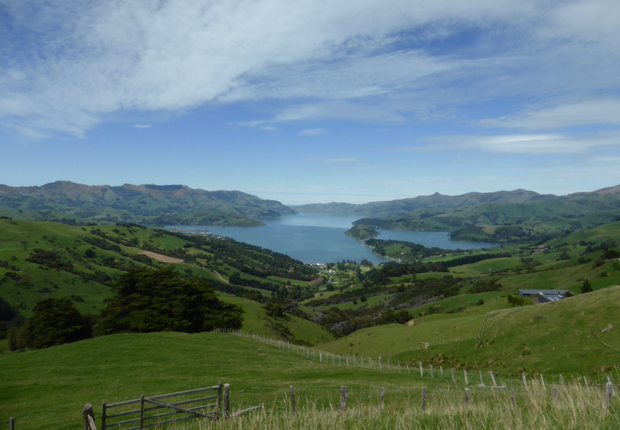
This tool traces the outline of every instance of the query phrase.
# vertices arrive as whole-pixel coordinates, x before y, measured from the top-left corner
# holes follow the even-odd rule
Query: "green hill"
[[[207,191],[180,185],[135,185],[127,184],[120,186],[91,186],[64,181],[59,181],[38,187],[11,187],[0,184],[0,214],[16,219],[61,221],[67,223],[85,223],[90,221],[111,223],[120,222],[130,222],[153,225],[179,224],[188,225],[264,225],[256,218],[270,218],[297,213],[292,209],[272,200],[264,200],[252,195],[236,191]]]
[[[68,297],[82,314],[98,314],[102,308],[104,300],[111,296],[110,287],[120,274],[138,267],[150,266],[155,268],[172,263],[183,276],[198,276],[209,280],[213,287],[225,293],[269,295],[278,291],[286,285],[307,284],[318,277],[317,270],[285,255],[225,238],[211,236],[187,235],[129,225],[78,227],[52,222],[19,221],[0,219],[0,297],[27,318],[32,315],[32,309],[38,301],[48,297],[60,298]],[[265,318],[259,326],[257,315],[266,315],[262,306],[249,299],[243,299],[241,305],[247,308],[247,318],[255,323],[257,333],[275,335],[279,333],[287,339],[315,343],[330,340],[334,337],[310,321],[298,318],[303,312],[289,318],[273,322],[269,328],[264,327]],[[241,300],[224,294],[224,299],[236,303]],[[293,289],[301,294],[302,288],[294,285]],[[318,289],[306,285],[305,290]],[[230,283],[229,279],[234,279],[237,285]]]

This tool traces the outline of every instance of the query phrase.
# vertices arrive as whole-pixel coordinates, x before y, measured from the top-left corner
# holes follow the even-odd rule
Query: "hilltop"
[[[65,181],[58,181],[38,187],[12,187],[0,184],[0,214],[16,219],[35,220],[53,220],[71,224],[93,222],[131,222],[152,225],[221,225],[254,226],[265,225],[257,218],[269,218],[297,213],[292,209],[276,201],[261,199],[255,196],[237,191],[207,191],[199,189],[193,189],[183,185],[135,185],[127,184],[120,186],[91,186]]]

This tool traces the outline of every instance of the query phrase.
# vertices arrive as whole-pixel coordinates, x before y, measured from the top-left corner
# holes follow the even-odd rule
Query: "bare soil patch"
[[[164,255],[149,251],[144,251],[140,252],[141,255],[145,255],[160,262],[167,263],[182,263],[185,261],[184,260],[176,258],[170,257]]]

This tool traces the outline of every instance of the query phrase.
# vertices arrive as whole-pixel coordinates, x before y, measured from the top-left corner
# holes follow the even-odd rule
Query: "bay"
[[[359,219],[358,215],[332,213],[302,213],[284,216],[274,219],[262,220],[266,225],[262,227],[178,226],[169,226],[165,228],[181,230],[206,230],[212,233],[288,255],[305,263],[312,264],[353,260],[359,262],[366,259],[376,264],[390,260],[372,254],[372,250],[363,243],[343,234],[352,227],[352,222]],[[378,230],[381,234],[376,239],[409,241],[428,247],[438,247],[444,249],[479,249],[491,247],[489,244],[451,241],[446,232],[427,232]]]

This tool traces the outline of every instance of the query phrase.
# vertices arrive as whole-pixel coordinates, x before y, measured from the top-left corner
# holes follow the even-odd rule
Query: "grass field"
[[[231,296],[221,298],[226,302],[235,304],[241,306],[245,312],[243,315],[244,320],[242,330],[246,332],[253,333],[259,335],[272,336],[273,332],[266,326],[267,318],[267,314],[262,304],[244,298]],[[289,316],[289,321],[278,319],[278,322],[284,324],[296,338],[310,342],[312,344],[321,344],[333,340],[334,336],[319,325],[307,320],[293,316]]]
[[[480,339],[468,340],[457,346],[445,345],[432,345],[426,350],[419,350],[392,355],[395,360],[430,363],[435,359],[447,366],[466,366],[471,369],[492,369],[500,373],[517,375],[522,371],[533,373],[571,373],[592,375],[620,364],[620,331],[609,330],[605,333],[600,332],[616,320],[620,298],[620,287],[611,287],[587,294],[539,305],[497,310],[491,312],[485,320]],[[436,323],[426,327],[426,338],[430,337],[428,333]],[[479,313],[476,322],[482,322]],[[458,316],[454,320],[455,324],[459,321]]]
[[[218,333],[185,334],[177,333],[154,333],[150,334],[122,334],[97,338],[37,351],[5,353],[0,355],[0,420],[8,423],[8,417],[16,417],[18,430],[49,428],[61,430],[80,428],[81,411],[86,403],[94,404],[96,413],[100,414],[102,401],[113,403],[145,395],[161,394],[214,385],[221,381],[232,385],[231,401],[233,409],[264,403],[269,406],[277,403],[293,384],[297,387],[300,407],[315,401],[322,407],[338,399],[340,385],[348,385],[352,391],[377,393],[381,385],[403,397],[415,378],[404,382],[401,374],[358,367],[335,366],[306,359],[295,353],[249,339]],[[352,405],[365,403],[366,399],[358,397],[357,402],[352,399]],[[438,380],[430,386],[440,385]]]
[[[217,333],[188,334],[172,333],[151,333],[107,336],[43,350],[0,354],[0,417],[4,423],[11,417],[16,417],[16,428],[25,430],[47,428],[64,430],[81,428],[81,410],[87,402],[94,405],[96,417],[100,416],[102,402],[113,403],[131,399],[209,386],[222,382],[231,384],[231,408],[233,412],[250,406],[264,404],[266,410],[252,413],[243,418],[215,423],[205,422],[176,426],[175,429],[286,428],[444,428],[455,429],[502,428],[521,429],[538,428],[549,429],[616,428],[620,423],[617,397],[610,408],[605,407],[602,390],[595,385],[584,391],[579,379],[565,379],[569,388],[554,401],[549,387],[545,392],[538,381],[530,379],[527,392],[519,379],[501,379],[500,383],[516,390],[516,409],[511,408],[509,390],[493,391],[476,387],[473,380],[470,389],[470,408],[464,406],[462,378],[455,385],[449,377],[422,377],[416,372],[398,372],[393,365],[390,372],[384,363],[383,369],[354,366],[305,358],[293,349],[282,349],[247,338]],[[337,412],[341,385],[348,386],[347,413]],[[298,414],[290,414],[289,388],[295,386]],[[427,388],[426,411],[421,411],[421,387]],[[385,410],[379,409],[381,387],[385,388]],[[590,384],[601,382],[590,378]]]

